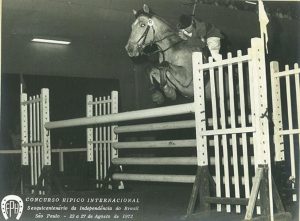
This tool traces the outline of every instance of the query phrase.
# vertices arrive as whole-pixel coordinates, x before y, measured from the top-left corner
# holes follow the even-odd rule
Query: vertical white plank
[[[112,114],[118,113],[118,91],[112,91],[111,94],[112,103],[111,106],[112,104],[111,110]],[[114,128],[118,127],[116,126],[118,125],[113,125],[111,128],[112,137],[111,140],[113,142],[118,142],[118,137],[116,133],[114,133]],[[118,156],[118,152],[113,147],[112,150],[111,159],[119,157]]]
[[[108,159],[107,157],[108,160],[108,168],[110,168],[111,162],[111,142],[110,144],[111,138],[111,127],[109,124],[107,127],[107,140],[108,144],[107,142],[108,156],[107,155]],[[111,114],[111,101],[109,101],[107,104],[107,114]],[[112,100],[111,99],[111,98],[112,97],[108,96],[108,100]]]
[[[86,131],[87,135],[87,160],[88,162],[92,162],[94,159],[94,152],[93,147],[94,147],[93,143],[91,143],[93,140],[93,127],[87,127]],[[92,117],[93,115],[93,106],[92,102],[93,100],[93,96],[91,95],[87,95],[86,98],[86,116],[88,117]]]
[[[112,99],[111,103],[112,107],[112,111],[111,109],[112,114],[118,113],[118,91],[112,91],[111,94],[111,99]],[[114,124],[111,128],[111,132],[112,136],[111,139],[112,143],[116,142],[118,142],[118,136],[115,132],[114,134],[114,128],[115,128],[118,126]],[[116,150],[112,147],[111,159],[119,157],[118,156],[118,151]],[[122,181],[119,184],[118,189],[124,189],[124,185]],[[122,170],[122,168],[120,165],[120,169]],[[112,144],[110,145],[113,146]]]
[[[239,164],[238,159],[237,140],[237,136],[236,134],[232,134],[232,149],[233,159],[234,179],[235,185],[234,183],[235,191],[235,196],[236,198],[240,198],[239,177],[239,172],[238,168]],[[236,128],[236,121],[235,116],[236,118],[235,107],[234,91],[233,78],[233,73],[232,64],[228,64],[228,77],[229,83],[230,111],[231,128]],[[236,212],[239,213],[241,212],[240,207],[240,205],[236,205]],[[230,53],[229,52],[227,58],[230,60],[232,58],[232,54]],[[240,89],[240,84],[238,88]]]
[[[29,106],[29,143],[31,144],[33,141],[33,132],[32,128],[33,124],[33,116],[32,103],[30,103]],[[31,175],[31,184],[32,186],[35,185],[34,170],[34,155],[33,148],[34,147],[30,146],[30,159]],[[31,95],[29,98],[29,101],[33,100],[32,99]],[[32,193],[34,193],[34,191],[32,188]]]
[[[99,163],[99,149],[100,145],[97,143],[96,143],[92,145],[92,148],[95,147],[96,163],[95,161],[96,169],[96,179],[97,181],[101,180],[101,174],[99,177],[99,169],[101,172],[101,163]],[[97,124],[94,128],[95,138],[93,141],[98,141],[99,135],[99,131],[98,131],[99,126]],[[98,106],[101,106],[96,103],[95,104],[91,106],[93,107],[94,105],[94,109],[95,113],[94,116],[98,116],[99,114]],[[99,188],[99,183],[97,183],[96,186],[96,188]],[[98,101],[97,97],[93,100],[96,102]]]
[[[36,113],[36,101],[33,102],[35,103],[32,104],[33,114],[32,112],[33,120],[33,127],[31,128],[33,131],[33,143],[36,143],[37,130],[36,132],[37,128]],[[33,147],[34,151],[34,181],[36,185],[37,183],[38,176],[37,153],[37,146],[35,146]],[[36,96],[33,96],[34,101],[35,100],[36,99]]]
[[[193,61],[193,70],[194,96],[195,114],[196,130],[197,152],[197,162],[198,166],[208,166],[207,140],[207,136],[204,136],[200,134],[204,131],[206,131],[205,110],[205,92],[204,77],[204,73],[202,69],[201,71],[201,65],[203,64],[203,60],[202,53],[196,52],[195,52],[192,57]]]
[[[240,102],[241,118],[241,126],[242,128],[246,127],[246,117],[245,102],[245,98],[244,79],[243,66],[242,62],[238,62],[239,86],[239,98]],[[242,133],[242,142],[243,162],[243,168],[245,184],[245,197],[249,199],[250,193],[250,186],[249,173],[248,152],[247,139],[247,135],[246,133]],[[237,53],[238,57],[242,57],[242,53],[243,52],[239,51]],[[251,92],[250,94],[250,100],[254,99],[253,98]],[[249,69],[249,80],[251,75]],[[251,66],[250,61],[248,65],[249,66]],[[251,109],[252,111],[252,106]]]
[[[59,172],[64,172],[64,153],[65,152],[61,151],[59,153]]]
[[[220,102],[221,123],[221,127],[222,129],[226,129],[226,123],[225,104],[224,79],[223,67],[218,65],[219,88]],[[228,157],[228,153],[227,136],[222,134],[223,157],[224,161],[224,169],[225,189],[225,195],[226,197],[230,197],[230,183],[229,174]],[[227,212],[231,212],[231,205],[226,205],[226,210]]]
[[[49,122],[50,120],[50,113],[49,94],[49,89],[43,88],[41,91],[41,99],[40,103],[41,107],[40,110],[41,110],[40,114],[41,136],[42,148],[41,152],[42,158],[42,165],[45,166],[45,165],[50,166],[51,164],[51,149],[50,130],[48,130],[44,127],[45,123]],[[42,185],[44,186],[45,181],[43,179]],[[42,191],[42,194],[45,194],[45,191]]]
[[[43,135],[44,133],[44,125],[43,114],[45,110],[48,110],[49,112],[49,101],[50,100],[46,101],[45,105],[43,105],[44,99],[43,97],[45,96],[43,91],[45,91],[45,89],[42,89],[41,92],[40,96],[39,109],[39,118],[38,116],[39,122],[39,127],[40,125],[39,132],[39,139],[42,144],[40,147],[40,150],[41,172],[45,164],[44,157],[44,147],[45,143],[49,142],[49,143],[48,144],[50,145],[50,133],[49,136],[49,141],[47,139],[45,140]],[[43,188],[45,186],[45,182],[43,179],[42,184]],[[41,191],[41,194],[45,195],[45,191]],[[49,92],[47,93],[45,94],[49,96]],[[50,116],[48,120],[50,121]],[[47,103],[48,101],[48,105]]]
[[[274,133],[275,154],[275,161],[279,162],[280,161],[285,161],[284,144],[283,136],[279,134],[280,130],[281,132],[283,128],[282,119],[282,105],[281,96],[280,81],[280,77],[276,76],[279,71],[279,63],[274,61],[270,63],[271,84],[273,113]]]
[[[255,87],[254,89],[255,84],[254,79],[253,67],[254,63],[253,60],[254,52],[251,47],[251,49],[248,49],[248,55],[251,55],[251,60],[248,61],[249,82],[250,95],[251,113],[252,125],[255,129],[256,127],[256,123],[255,118],[256,120],[256,115],[255,108],[256,102],[255,102],[257,95],[255,92]],[[257,170],[258,166],[258,160],[256,160],[256,152],[255,148],[256,146],[255,141],[256,143],[257,139],[255,139],[255,134],[253,134],[253,143],[254,161],[255,171]]]
[[[299,75],[300,73],[296,73],[298,74],[295,74],[295,86],[296,94],[297,110],[298,127],[299,130],[300,128],[300,88]],[[300,153],[300,134],[298,134],[298,153]],[[294,69],[299,69],[299,66],[296,62],[294,65]],[[297,196],[295,193],[293,196],[293,201],[295,201],[297,200]],[[300,177],[299,175],[298,179],[298,181]],[[298,182],[298,186],[300,183],[300,182]],[[300,208],[300,203],[298,203],[299,205]],[[298,198],[299,200],[299,196],[298,194]],[[296,178],[297,180],[297,175]]]
[[[36,138],[37,142],[41,142],[40,137],[41,139],[41,128],[42,126],[40,125],[41,121],[40,116],[41,118],[40,109],[40,105],[41,101],[39,101],[38,100],[36,109],[37,113],[36,115],[37,119],[37,136]],[[43,166],[42,163],[41,156],[42,158],[41,153],[41,148],[42,148],[41,146],[37,146],[38,162],[37,160],[38,166],[38,178],[41,174],[41,171]],[[36,97],[40,99],[40,95],[39,95]],[[41,192],[43,191],[39,191],[39,194],[43,193]]]
[[[41,131],[42,138],[43,148],[42,152],[44,165],[51,165],[51,153],[50,134],[50,130],[48,130],[44,127],[45,123],[50,121],[50,116],[49,109],[50,111],[49,104],[49,89],[47,89],[43,88],[41,92],[41,105],[42,109],[41,116],[41,125],[43,125],[43,127]]]
[[[218,135],[214,135],[215,163],[215,173],[216,179],[215,177],[216,187],[216,195],[217,197],[221,197],[221,180],[220,167],[221,161],[220,156],[219,137]],[[211,96],[212,106],[212,112],[213,126],[213,130],[217,130],[218,128],[218,122],[216,96],[216,86],[215,81],[214,70],[215,69],[211,68],[209,69],[210,77]],[[217,204],[217,211],[221,211],[222,207],[221,208],[221,204]],[[213,62],[212,57],[209,57],[209,63]]]
[[[285,75],[286,85],[286,89],[287,103],[287,107],[288,125],[288,130],[292,130],[293,128],[293,122],[292,107],[291,96],[290,77],[288,74],[286,77]],[[289,136],[290,158],[291,166],[291,177],[294,178],[295,178],[296,174],[295,159],[295,155],[294,148],[295,147],[294,142],[294,137],[291,133]],[[285,71],[287,71],[289,70],[289,66],[287,65],[285,65]],[[295,184],[293,183],[292,182],[292,186],[293,190],[295,188]]]
[[[248,64],[249,76],[250,95],[251,111],[252,126],[256,129],[256,106],[258,105],[256,101],[257,100],[258,92],[255,87],[256,85],[256,80],[254,70],[255,70],[254,65],[256,65],[256,58],[257,54],[255,50],[255,49],[250,48],[252,49],[248,49],[248,54],[251,55],[251,59]],[[258,144],[259,138],[255,135],[258,133],[253,133],[253,142],[254,162],[254,167],[256,172],[258,168],[258,162],[257,156],[259,155],[257,151]],[[257,208],[257,214],[260,214],[260,206],[255,207]],[[251,180],[253,180],[253,176]],[[260,197],[258,194],[258,198]]]
[[[107,126],[103,126],[103,137],[104,145],[103,143],[104,147],[104,151],[103,155],[104,155],[103,161],[104,159],[104,179],[107,175],[107,171],[108,169],[107,167],[108,163],[107,160],[108,162],[107,153],[107,142],[106,144],[107,138]],[[106,115],[107,113],[107,102],[104,102],[103,105],[103,115]],[[106,95],[103,99],[103,101],[107,101]]]
[[[269,121],[266,115],[267,115],[269,110],[268,107],[267,91],[266,72],[265,54],[264,47],[264,43],[261,39],[257,38],[251,39],[251,44],[253,52],[252,58],[254,63],[253,64],[255,75],[255,90],[254,90],[256,94],[255,99],[255,110],[256,114],[255,119],[256,122],[255,127],[256,131],[255,132],[255,148],[257,156],[255,156],[255,160],[257,160],[259,164],[266,165],[268,166],[268,177],[269,187],[268,191],[270,204],[269,205],[270,213],[270,217],[271,221],[274,221],[273,206],[272,175],[270,146],[269,137]]]
[[[104,152],[103,147],[103,143],[101,143],[99,145],[99,157],[100,173],[100,180],[102,181],[104,177],[104,163],[103,158]],[[103,140],[103,126],[101,125],[97,125],[99,129],[98,137],[97,141],[101,141],[102,142]],[[103,115],[103,105],[101,104],[99,104],[99,109],[97,114],[100,116]],[[101,101],[103,100],[102,97],[99,97],[99,101]]]
[[[23,144],[27,144],[28,142],[28,106],[27,104],[23,104],[21,103],[27,101],[27,94],[25,93],[21,93],[20,101],[21,101],[20,105],[21,125],[21,143]],[[26,146],[21,146],[22,150],[22,165],[29,165],[29,161],[28,156],[29,158],[28,151],[28,147]]]

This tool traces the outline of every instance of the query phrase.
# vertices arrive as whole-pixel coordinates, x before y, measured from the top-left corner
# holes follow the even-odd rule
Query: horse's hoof
[[[159,105],[160,104],[164,103],[165,99],[162,93],[157,91],[158,92],[153,93],[152,96],[152,101],[157,104]]]
[[[166,85],[163,89],[166,96],[168,98],[172,100],[176,100],[176,93],[175,89],[170,87]]]

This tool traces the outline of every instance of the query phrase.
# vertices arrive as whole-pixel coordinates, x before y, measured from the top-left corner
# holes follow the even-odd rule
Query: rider
[[[219,29],[217,29],[214,25],[200,21],[196,20],[193,16],[183,14],[183,15],[180,16],[179,21],[178,27],[179,31],[179,36],[184,40],[188,40],[192,43],[194,43],[199,44],[199,40],[200,40],[200,46],[201,48],[205,48],[207,46],[214,60],[221,60],[221,56],[219,52],[220,51],[221,43],[221,39],[224,37]]]

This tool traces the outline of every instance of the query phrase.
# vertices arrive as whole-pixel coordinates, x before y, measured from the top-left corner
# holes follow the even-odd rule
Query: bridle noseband
[[[158,44],[158,49],[150,53],[147,53],[143,52],[143,50],[146,46],[151,45],[151,46],[168,38],[172,36],[176,35],[176,33],[172,33],[169,35],[167,35],[160,39],[156,40],[155,39],[155,34],[154,23],[152,19],[148,17],[148,21],[147,26],[145,30],[137,42],[137,46],[140,53],[147,56],[151,56],[157,53],[161,53],[163,57],[163,61],[165,61],[165,59],[164,52],[165,52],[176,45],[182,42],[184,40],[181,40],[168,47],[166,49],[162,49]],[[149,43],[145,44],[150,28],[152,29],[153,33],[153,38]]]
[[[141,53],[142,51],[145,47],[149,45],[153,45],[155,41],[154,42],[155,30],[153,26],[153,21],[150,17],[148,20],[147,26],[145,30],[137,42],[138,48],[140,51]],[[153,38],[150,42],[149,44],[145,44],[150,28],[152,29],[153,33]],[[141,45],[140,43],[141,41]]]

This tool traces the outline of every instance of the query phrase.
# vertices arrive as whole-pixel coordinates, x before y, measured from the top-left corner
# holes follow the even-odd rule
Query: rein
[[[163,49],[158,45],[157,45],[159,49],[154,51],[150,53],[147,53],[143,52],[141,53],[147,56],[151,56],[154,55],[158,53],[162,53],[163,57],[163,61],[165,61],[165,59],[164,52],[165,52],[171,48],[182,42],[184,40],[179,40],[179,41],[175,43],[164,49]],[[154,44],[158,42],[160,41],[156,41],[155,43],[151,43]]]
[[[142,49],[144,47],[155,44],[164,40],[168,38],[176,35],[176,33],[173,33],[169,35],[167,35],[162,38],[155,41],[154,38],[155,34],[155,30],[153,26],[153,21],[150,19],[149,18],[147,26],[145,30],[139,39],[138,42],[142,41],[141,44],[138,44],[138,48]],[[165,61],[165,59],[164,52],[165,52],[176,45],[182,42],[184,40],[178,40],[180,41],[176,42],[168,47],[164,49],[162,49],[158,44],[159,49],[154,51],[150,53],[141,52],[142,54],[147,56],[151,56],[157,53],[162,53],[163,57],[163,61]],[[152,28],[153,34],[153,39],[149,44],[145,44],[146,39],[148,35],[150,28]]]

